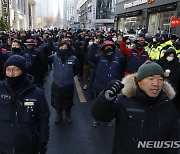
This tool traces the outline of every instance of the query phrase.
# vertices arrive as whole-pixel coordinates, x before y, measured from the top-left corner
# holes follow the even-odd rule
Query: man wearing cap
[[[41,56],[41,52],[38,50],[37,50],[35,46],[36,46],[36,44],[35,40],[31,39],[27,39],[26,42],[27,43],[23,43],[26,45],[26,52],[28,55],[30,59],[31,63],[31,65],[28,70],[28,74],[32,75],[33,76],[35,81],[40,88],[43,88],[43,84],[40,79],[42,75],[44,70],[43,65],[44,67],[43,62]]]
[[[131,74],[137,72],[138,68],[146,61],[150,59],[149,58],[147,51],[146,53],[144,46],[145,47],[147,43],[146,43],[144,38],[140,37],[136,39],[133,43],[134,47],[131,49],[132,48],[127,48],[126,46],[126,42],[128,38],[129,37],[124,37],[121,39],[120,48],[120,52],[122,52],[127,58],[127,65],[125,70],[125,74],[124,75],[126,76]]]
[[[112,41],[105,41],[101,49],[101,54],[96,55],[94,59],[94,62],[96,66],[96,73],[94,87],[96,93],[96,97],[103,90],[109,81],[114,80],[121,80],[122,76],[121,67],[121,65],[119,57],[115,55],[115,52],[116,48]],[[95,121],[94,120],[93,126],[95,127],[99,124]]]
[[[17,55],[13,55],[9,58],[8,58],[4,65],[4,70],[6,78],[0,84],[0,92],[1,90],[0,99],[0,153],[5,154],[9,154],[13,153],[20,154],[35,154],[39,152],[41,154],[45,154],[48,140],[49,136],[49,118],[50,114],[48,105],[44,94],[42,90],[36,87],[33,83],[32,77],[26,74],[27,71],[26,60],[24,57]]]
[[[115,118],[116,122],[114,138],[114,142],[112,154],[143,154],[147,153],[156,154],[177,154],[178,147],[177,149],[169,148],[162,148],[166,146],[163,141],[177,141],[179,140],[177,113],[175,108],[171,100],[175,96],[175,92],[171,85],[164,81],[164,72],[162,68],[159,64],[149,61],[148,61],[139,67],[138,72],[125,77],[121,82],[117,80],[116,81],[112,81],[107,85],[105,89],[98,97],[92,109],[92,114],[97,120],[102,121],[107,121],[111,120]],[[151,142],[150,148],[144,147],[146,148],[138,148],[139,142],[145,142],[142,141]],[[156,146],[153,141],[160,141],[161,143],[160,148],[155,148]],[[117,94],[120,92],[121,90],[121,94]]]

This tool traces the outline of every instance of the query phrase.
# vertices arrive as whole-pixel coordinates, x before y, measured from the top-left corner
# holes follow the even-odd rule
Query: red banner
[[[180,26],[180,18],[172,17],[171,18],[170,23],[170,27]]]

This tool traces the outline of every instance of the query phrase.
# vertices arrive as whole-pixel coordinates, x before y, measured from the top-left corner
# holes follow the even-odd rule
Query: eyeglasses
[[[7,68],[6,71],[7,74],[10,74],[12,72],[14,74],[18,74],[21,70],[22,69],[16,68],[12,68],[14,69]]]

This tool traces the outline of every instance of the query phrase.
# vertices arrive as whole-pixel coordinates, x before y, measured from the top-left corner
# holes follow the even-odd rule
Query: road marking
[[[80,101],[81,103],[85,103],[86,101],[85,97],[80,84],[78,79],[76,75],[74,78],[74,79],[76,87]]]

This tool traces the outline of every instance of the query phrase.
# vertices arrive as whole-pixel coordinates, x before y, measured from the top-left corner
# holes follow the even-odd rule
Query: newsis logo
[[[180,148],[180,141],[139,141],[138,144],[137,148],[147,148],[149,149],[154,148],[158,149],[163,148],[165,149],[172,148],[176,149]]]

